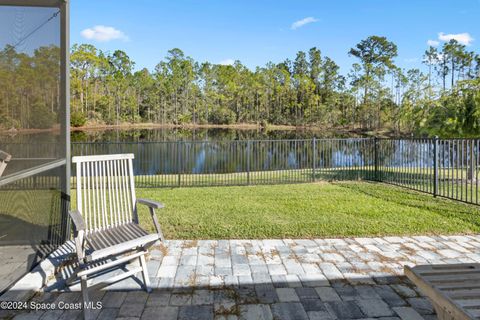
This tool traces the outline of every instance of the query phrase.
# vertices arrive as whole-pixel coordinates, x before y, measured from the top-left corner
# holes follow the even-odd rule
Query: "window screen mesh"
[[[4,290],[64,241],[65,229],[65,209],[68,202],[61,189],[65,171],[64,165],[53,169],[51,165],[65,158],[65,134],[61,132],[64,110],[61,104],[61,87],[60,13],[58,8],[0,6],[0,262],[0,293]]]
[[[61,107],[60,102],[60,17],[59,8],[5,7],[0,7],[0,123],[1,136],[0,149],[12,158],[2,172],[1,178],[36,165],[41,165],[61,157],[59,145],[61,139],[60,130]]]

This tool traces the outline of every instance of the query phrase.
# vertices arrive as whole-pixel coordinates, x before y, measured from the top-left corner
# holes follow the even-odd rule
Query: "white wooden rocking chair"
[[[76,164],[76,173],[77,209],[69,212],[75,227],[75,243],[79,266],[76,273],[67,280],[67,284],[80,277],[85,319],[89,318],[89,311],[84,305],[89,302],[87,278],[93,276],[99,272],[120,267],[138,258],[140,265],[111,278],[105,282],[99,283],[99,286],[104,286],[134,275],[141,271],[145,288],[150,293],[150,285],[145,258],[147,248],[158,240],[163,241],[163,235],[154,209],[163,208],[162,204],[153,201],[142,199],[136,199],[134,185],[133,167],[132,162],[134,154],[121,154],[117,155],[106,155],[73,157],[72,162]],[[148,205],[157,233],[149,234],[139,226],[137,210],[137,204]]]
[[[8,164],[8,163],[11,159],[11,155],[1,150],[0,151],[0,177],[1,177]]]

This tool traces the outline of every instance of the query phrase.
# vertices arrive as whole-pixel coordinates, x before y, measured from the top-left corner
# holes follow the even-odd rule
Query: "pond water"
[[[241,142],[249,140],[273,140],[298,139],[356,137],[350,133],[329,131],[293,130],[230,129],[212,128],[153,128],[131,129],[111,129],[76,131],[71,132],[71,138],[73,151],[71,155],[88,154],[96,154],[132,152],[134,145],[117,145],[124,143],[148,143],[159,142],[159,146],[154,144],[142,146],[142,156],[138,155],[138,159],[154,166],[147,170],[142,170],[143,173],[161,172],[159,162],[165,161],[165,157],[171,157],[171,148],[160,143],[183,142],[210,142],[209,146],[206,150],[202,145],[195,144],[194,148],[189,150],[188,155],[198,152],[194,160],[202,166],[202,157],[211,157],[219,159],[227,156],[218,150],[226,147],[220,144],[231,141]],[[62,149],[62,144],[58,143],[60,137],[59,132],[46,131],[33,133],[15,132],[6,132],[0,133],[0,149],[13,156],[3,176],[22,170],[28,166],[39,165],[57,159]],[[287,152],[287,156],[291,158],[293,156]],[[167,173],[173,169],[167,169]],[[170,163],[167,167],[172,168]]]

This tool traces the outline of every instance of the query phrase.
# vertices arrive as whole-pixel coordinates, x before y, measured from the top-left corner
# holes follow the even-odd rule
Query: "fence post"
[[[469,142],[471,142],[470,147],[469,158],[470,156],[470,162],[467,175],[467,180],[470,180],[472,185],[476,179],[475,172],[476,172],[475,163],[475,149],[474,151],[475,145],[475,141],[477,141],[473,139]]]
[[[438,149],[438,140],[439,140],[438,136],[435,136],[434,139],[434,185],[433,196],[437,198],[438,192]]]
[[[251,146],[251,142],[249,139],[247,142],[247,148],[246,152],[247,160],[247,185],[250,185],[250,164]]]
[[[314,183],[316,180],[316,154],[317,156],[316,147],[316,139],[314,136],[312,141],[313,151],[313,162],[312,175],[312,179]]]
[[[376,137],[374,137],[374,179],[375,181],[379,181],[378,172],[378,138]]]
[[[180,143],[182,141],[177,140],[177,161],[178,179],[178,187],[182,186],[181,185],[181,160]]]

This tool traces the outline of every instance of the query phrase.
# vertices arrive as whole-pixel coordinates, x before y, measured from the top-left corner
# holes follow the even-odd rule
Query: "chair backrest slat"
[[[98,179],[96,167],[98,163],[99,162],[91,162],[91,174],[92,178],[91,180],[92,184],[92,188],[93,216],[92,218],[93,222],[93,226],[94,230],[97,230],[98,210],[97,212],[98,206],[98,190],[97,183]]]
[[[133,191],[135,188],[134,176],[132,175],[130,175],[129,180],[130,188],[132,191],[131,193],[132,197],[132,203],[135,204],[136,202],[136,196],[134,191],[133,193]],[[133,219],[136,223],[139,223],[137,209],[135,205],[131,206],[131,207],[133,211],[132,213]],[[133,165],[132,161],[129,161],[128,166],[130,167],[128,168],[130,172],[133,172]]]
[[[102,204],[102,220],[103,228],[107,228],[107,218],[106,191],[106,185],[105,180],[106,182],[105,162],[102,162],[101,165],[101,173],[102,171],[101,178],[102,198],[103,199]]]
[[[133,196],[132,190],[129,185],[130,184],[129,180],[130,176],[127,174],[125,174],[121,177],[123,178],[125,191],[127,196],[123,199],[126,201],[125,205],[127,209],[128,216],[132,219],[134,218],[133,215],[133,208],[131,198],[132,200],[132,194]],[[127,161],[124,161],[122,165],[123,165],[124,174],[125,173],[129,172],[129,166]]]
[[[123,221],[125,221],[127,217],[128,213],[127,212],[128,210],[126,204],[125,197],[126,199],[125,192],[126,194],[124,183],[124,177],[123,162],[121,161],[120,160],[118,164],[119,168],[119,173],[120,171],[119,180],[120,188],[121,200],[122,208],[121,212],[123,213],[123,218],[122,216]]]
[[[106,161],[107,170],[106,174],[107,186],[107,190],[112,190],[113,188],[112,180],[111,173],[112,175],[111,165],[111,161]],[[113,193],[109,192],[107,193],[108,197],[108,208],[109,212],[115,212],[114,207],[112,207],[112,194]],[[112,225],[117,225],[117,220],[115,215],[110,215],[110,219],[109,224]]]
[[[125,206],[125,202],[124,200],[125,196],[124,194],[123,175],[124,175],[122,167],[122,161],[117,161],[118,173],[117,177],[119,186],[119,198],[120,208],[121,208],[120,212],[122,215],[121,219],[121,223],[123,224],[126,218],[127,213],[126,212],[127,210]]]
[[[85,174],[84,178],[86,179],[85,182],[85,208],[84,206],[85,214],[85,220],[88,230],[92,230],[91,221],[91,200],[90,173],[90,164],[91,163],[88,162],[84,163],[85,167]]]
[[[123,196],[121,180],[121,176],[122,174],[120,166],[120,161],[115,161],[115,173],[114,178],[116,182],[116,201],[118,205],[119,220],[119,224],[124,224],[125,209],[123,205]]]
[[[91,156],[85,156],[73,157],[72,162],[76,164],[76,170],[77,208],[83,216],[87,230],[87,233],[121,225],[132,221],[138,222],[135,206],[136,201],[134,184],[133,167],[134,154],[121,154],[119,155]]]

